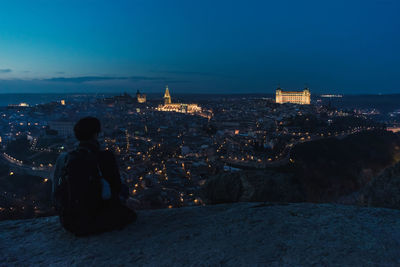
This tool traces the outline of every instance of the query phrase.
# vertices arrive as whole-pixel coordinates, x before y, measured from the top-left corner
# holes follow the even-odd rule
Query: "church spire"
[[[169,91],[168,85],[167,84],[164,96],[164,104],[171,104],[171,97]]]

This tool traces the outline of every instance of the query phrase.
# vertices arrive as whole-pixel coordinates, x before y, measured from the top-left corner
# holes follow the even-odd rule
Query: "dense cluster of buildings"
[[[236,171],[243,169],[266,168],[290,163],[290,151],[295,144],[332,136],[341,137],[362,130],[373,129],[374,125],[367,123],[369,114],[356,111],[344,111],[317,104],[310,104],[310,94],[308,88],[302,92],[290,93],[277,89],[276,99],[261,97],[224,96],[172,101],[168,86],[163,96],[150,97],[138,91],[135,97],[127,94],[81,101],[79,96],[75,99],[33,106],[16,105],[0,109],[0,145],[2,152],[1,161],[9,167],[13,174],[25,174],[40,176],[43,180],[48,179],[59,153],[73,149],[76,143],[73,133],[73,126],[78,119],[85,116],[94,116],[99,118],[102,123],[102,131],[100,138],[103,148],[113,151],[120,167],[121,179],[129,185],[131,196],[138,200],[139,208],[167,208],[202,204],[199,188],[211,177],[221,172]],[[44,208],[35,201],[35,206],[39,210]],[[193,100],[197,104],[184,104]]]
[[[165,93],[163,98],[164,100],[164,104],[158,106],[157,109],[159,111],[180,112],[181,113],[201,113],[202,111],[201,107],[198,104],[174,103],[172,101],[168,86],[166,86],[166,88]]]

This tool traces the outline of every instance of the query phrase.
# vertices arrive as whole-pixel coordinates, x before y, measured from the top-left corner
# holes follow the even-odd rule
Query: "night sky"
[[[273,93],[278,84],[285,89],[300,89],[307,85],[313,93],[340,93],[351,94],[400,93],[400,1],[395,0],[325,1],[320,0],[312,1],[284,0],[268,1],[200,0],[74,1],[11,0],[0,2],[0,93],[39,92],[116,92],[141,90],[145,92],[162,92],[167,83],[173,93]]]

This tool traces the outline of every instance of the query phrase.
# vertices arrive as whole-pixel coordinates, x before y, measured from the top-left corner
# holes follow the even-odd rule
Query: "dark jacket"
[[[121,229],[127,224],[136,220],[136,213],[122,204],[119,197],[122,187],[118,168],[113,152],[101,150],[99,143],[95,140],[80,142],[78,147],[93,152],[97,157],[98,166],[104,179],[108,182],[111,190],[111,199],[105,201],[101,197],[97,199],[97,194],[86,193],[82,195],[89,197],[88,200],[81,203],[91,203],[82,209],[77,209],[73,212],[60,214],[60,221],[64,228],[78,236],[82,236],[94,234],[117,229]],[[61,174],[68,153],[63,153],[57,161],[53,179],[58,180]],[[91,163],[97,159],[90,156]],[[96,184],[90,184],[96,188]],[[74,169],[80,172],[80,169]],[[74,154],[70,154],[72,158]],[[93,199],[93,203],[89,202]],[[90,170],[85,168],[85,171]]]
[[[91,140],[89,141],[83,141],[79,143],[78,148],[81,147],[88,149],[97,155],[98,155],[98,163],[104,179],[109,183],[111,190],[112,197],[110,198],[117,200],[119,196],[121,189],[121,181],[118,166],[114,155],[111,151],[105,150],[101,150],[99,142],[96,140]],[[58,157],[52,179],[53,181],[53,194],[55,187],[55,182],[61,174],[62,169],[64,166],[67,153],[63,153]]]

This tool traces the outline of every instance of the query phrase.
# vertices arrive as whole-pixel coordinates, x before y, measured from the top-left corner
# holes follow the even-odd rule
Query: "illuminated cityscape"
[[[2,109],[0,114],[2,131],[0,144],[3,150],[1,157],[7,172],[14,177],[27,175],[40,178],[40,183],[46,185],[59,153],[73,149],[76,144],[73,129],[75,122],[82,116],[96,116],[102,121],[103,131],[100,136],[104,149],[113,151],[117,157],[122,180],[129,185],[131,196],[138,200],[138,208],[166,208],[205,204],[200,192],[201,186],[212,177],[223,173],[236,172],[250,169],[257,170],[284,168],[294,163],[293,149],[304,143],[311,143],[332,138],[339,140],[360,133],[385,129],[384,122],[388,131],[397,132],[400,125],[399,113],[393,111],[384,116],[376,109],[353,109],[331,108],[327,98],[315,96],[310,104],[298,105],[300,101],[307,102],[310,98],[308,91],[298,92],[285,98],[285,105],[281,104],[271,97],[253,96],[210,96],[206,98],[178,95],[174,101],[167,86],[162,98],[159,94],[149,96],[137,91],[135,98],[127,93],[113,96],[93,98],[91,102],[81,101],[80,95],[67,101],[59,101],[38,105],[11,105]],[[23,201],[24,195],[15,195],[3,192],[14,214],[20,214],[22,207],[26,214],[31,208],[36,215],[49,212],[48,203],[39,200]],[[7,211],[2,204],[3,214]],[[301,100],[304,94],[308,99]],[[184,104],[190,101],[197,104]],[[138,100],[146,98],[146,102]]]
[[[147,0],[89,1],[67,0],[18,1],[2,1],[0,11],[0,266],[330,266],[400,266],[400,30],[400,0],[320,1]]]

